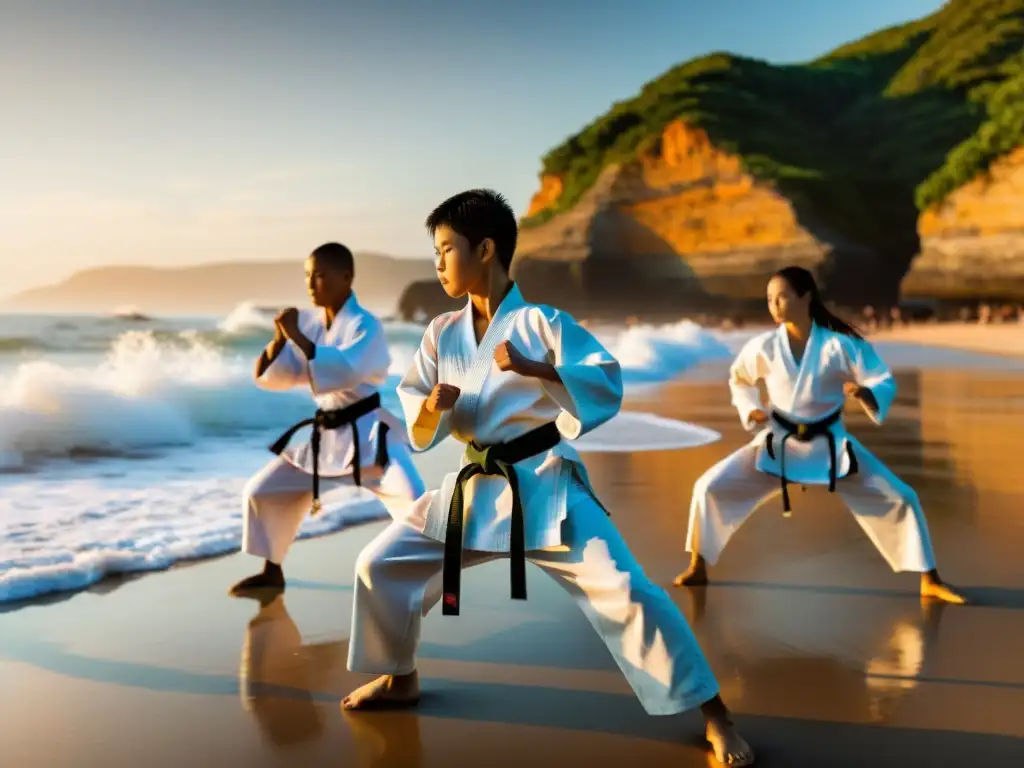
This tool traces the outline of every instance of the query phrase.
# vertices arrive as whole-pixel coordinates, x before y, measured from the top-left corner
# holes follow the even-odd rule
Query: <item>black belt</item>
[[[468,443],[465,456],[469,463],[459,471],[451,499],[445,541],[443,571],[443,615],[459,616],[459,609],[464,513],[464,491],[466,483],[475,475],[501,475],[507,479],[512,495],[511,534],[510,540],[511,598],[526,600],[525,541],[525,527],[517,475],[514,464],[550,450],[559,444],[561,436],[553,421],[505,443],[483,447],[474,442]]]
[[[780,441],[779,448],[779,474],[782,490],[784,515],[788,517],[791,513],[790,497],[788,491],[788,480],[785,473],[785,448],[787,440],[794,438],[801,442],[808,442],[818,437],[825,436],[829,446],[829,492],[835,492],[837,476],[836,440],[830,428],[842,417],[843,410],[841,407],[830,415],[816,422],[808,423],[800,423],[794,422],[775,411],[770,416],[785,432]],[[765,447],[770,457],[775,460],[773,444],[774,433],[769,433],[766,440]],[[856,459],[850,447],[850,474],[855,473],[857,468]]]
[[[333,410],[317,410],[314,417],[302,420],[286,430],[270,448],[271,452],[280,455],[285,449],[289,441],[298,430],[306,426],[313,425],[311,444],[313,471],[312,476],[312,485],[313,497],[312,510],[314,515],[320,510],[319,491],[319,458],[322,430],[335,430],[347,425],[351,426],[353,448],[352,471],[356,486],[361,486],[361,460],[359,435],[356,422],[360,418],[382,407],[379,393],[375,393],[344,408]],[[388,457],[386,443],[387,423],[379,422],[375,463],[382,467],[387,467]]]

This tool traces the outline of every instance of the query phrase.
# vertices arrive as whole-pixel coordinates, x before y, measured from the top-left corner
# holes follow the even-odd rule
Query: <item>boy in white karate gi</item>
[[[282,589],[285,585],[282,564],[308,511],[318,512],[321,478],[329,488],[364,485],[381,496],[415,501],[426,489],[412,461],[403,423],[380,406],[379,388],[387,381],[390,356],[383,327],[379,319],[359,304],[352,289],[355,262],[349,248],[334,242],[317,248],[306,260],[306,278],[314,309],[301,312],[293,308],[283,310],[275,319],[275,336],[256,362],[255,379],[258,386],[272,391],[308,386],[317,408],[315,417],[287,431],[271,449],[277,456],[250,480],[244,491],[244,525],[242,550],[265,560],[264,570],[233,585],[231,592],[240,595],[254,589]],[[286,448],[293,431],[306,426],[314,427],[309,441]]]
[[[690,568],[675,579],[676,586],[707,584],[707,563],[714,564],[733,534],[757,508],[781,493],[786,516],[790,511],[788,484],[825,485],[842,497],[852,514],[894,571],[920,572],[920,595],[953,603],[965,603],[964,597],[943,582],[937,570],[927,523],[917,494],[845,429],[842,416],[846,396],[854,398],[876,424],[882,424],[896,395],[896,379],[869,342],[825,306],[811,272],[799,267],[785,267],[769,280],[767,291],[769,311],[778,328],[755,336],[742,349],[730,369],[732,400],[746,429],[759,431],[752,441],[712,467],[694,484],[686,545],[691,554]],[[771,408],[761,403],[758,381],[765,383]]]
[[[465,308],[439,316],[430,324],[399,391],[413,448],[424,451],[449,435],[468,445],[462,468],[444,478],[440,489],[421,496],[404,520],[397,519],[364,549],[357,560],[349,657],[349,671],[381,675],[343,700],[344,709],[416,704],[420,695],[415,660],[422,616],[441,599],[444,614],[459,614],[461,569],[499,558],[510,559],[513,598],[526,598],[525,560],[536,564],[572,595],[603,640],[648,713],[667,716],[699,707],[707,720],[706,736],[722,764],[751,765],[754,753],[734,728],[713,674],[685,618],[663,590],[650,582],[596,497],[578,454],[563,438],[573,439],[609,420],[621,408],[622,386],[620,366],[591,334],[561,310],[527,303],[508,275],[517,239],[517,220],[504,198],[488,190],[471,190],[447,199],[426,220],[434,240],[439,280],[451,297],[469,296]]]

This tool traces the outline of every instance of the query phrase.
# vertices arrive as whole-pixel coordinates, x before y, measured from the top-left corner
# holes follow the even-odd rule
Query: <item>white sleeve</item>
[[[544,307],[535,315],[539,320],[538,331],[553,355],[553,365],[559,377],[559,382],[541,380],[542,386],[564,411],[555,419],[560,432],[568,439],[575,439],[608,421],[620,411],[623,397],[623,386],[620,364],[591,333],[568,314],[554,308]]]
[[[403,410],[410,443],[415,450],[424,451],[434,446],[450,434],[449,420],[450,412],[430,413],[425,409],[425,403],[438,382],[438,343],[441,332],[452,313],[447,313],[435,318],[429,325],[424,334],[409,370],[400,382],[397,391]]]
[[[871,410],[864,404],[864,410],[876,425],[884,423],[897,392],[897,385],[890,369],[868,341],[851,337],[853,344],[853,353],[849,360],[852,375],[855,383],[870,390],[877,404],[877,410]]]
[[[257,386],[263,389],[275,391],[287,390],[308,383],[307,362],[304,355],[293,342],[287,341],[278,355],[255,380]]]
[[[342,345],[316,345],[314,357],[308,363],[310,385],[314,394],[325,394],[336,391],[352,389],[367,379],[369,375],[382,369],[386,371],[390,363],[390,356],[382,324],[373,318],[361,317],[355,321],[354,331]]]
[[[763,337],[757,337],[746,343],[730,366],[728,383],[731,394],[731,402],[739,414],[742,425],[749,432],[760,426],[751,420],[751,414],[755,411],[764,409],[757,383],[758,379],[758,357],[764,345]]]

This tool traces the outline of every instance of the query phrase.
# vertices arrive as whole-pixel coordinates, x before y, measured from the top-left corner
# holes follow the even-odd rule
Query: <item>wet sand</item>
[[[366,678],[345,671],[353,560],[360,547],[384,526],[375,524],[297,544],[287,564],[291,583],[285,596],[267,605],[226,597],[225,588],[255,565],[240,554],[133,580],[107,581],[91,591],[0,613],[0,765],[29,768],[226,766],[231,760],[252,768],[271,766],[548,766],[570,761],[581,765],[704,766],[712,764],[702,743],[700,716],[646,717],[600,642],[567,597],[535,567],[528,570],[529,602],[509,601],[507,563],[488,564],[466,573],[463,615],[456,620],[433,613],[425,620],[421,659],[424,699],[417,712],[341,714],[338,701]],[[586,457],[598,491],[653,580],[665,586],[693,624],[729,702],[764,766],[956,766],[1024,764],[1024,564],[1024,482],[1019,457],[1024,421],[1024,376],[1014,371],[972,371],[962,366],[900,371],[901,394],[884,429],[874,429],[859,413],[850,413],[853,431],[919,491],[927,512],[942,573],[979,603],[969,607],[921,605],[914,574],[893,574],[834,496],[819,488],[793,494],[795,514],[787,521],[776,503],[766,506],[735,536],[704,590],[676,590],[668,585],[687,560],[683,550],[689,489],[702,471],[744,441],[720,378],[721,365],[647,398],[632,398],[628,406],[706,424],[724,433],[721,443],[688,451]],[[445,456],[426,456],[425,472],[435,475]]]

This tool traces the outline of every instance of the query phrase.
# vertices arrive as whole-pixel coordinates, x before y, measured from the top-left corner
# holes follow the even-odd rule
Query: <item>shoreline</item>
[[[928,325],[914,325],[878,330],[865,334],[871,342],[906,344],[923,350],[948,350],[986,356],[1009,362],[1024,358],[1024,326],[1015,324],[997,325],[981,325],[969,323],[944,323]],[[166,567],[104,573],[99,579],[80,587],[45,591],[33,596],[0,602],[0,615],[30,607],[62,602],[82,593],[101,594],[123,583],[209,562],[241,555],[240,548],[223,550],[215,554],[185,557]],[[446,445],[419,457],[418,463],[426,479],[456,458],[457,446]],[[350,521],[333,530],[299,536],[297,542],[332,537],[350,530],[378,523],[382,518],[372,515]],[[694,371],[714,361],[705,361],[687,369],[677,378],[655,384],[657,389],[701,384],[701,377],[693,378]],[[644,401],[650,389],[644,384],[632,396],[627,393],[627,410],[644,410]],[[919,366],[917,359],[907,360],[905,366],[897,359],[888,359],[894,369]],[[759,333],[773,326],[747,326],[737,332]],[[933,359],[932,364],[938,368],[947,368],[950,363]],[[738,330],[707,329],[727,334],[735,334]],[[891,351],[886,357],[893,358]]]

